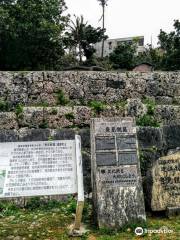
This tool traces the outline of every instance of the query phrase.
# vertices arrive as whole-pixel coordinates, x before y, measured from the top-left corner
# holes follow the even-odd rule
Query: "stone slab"
[[[95,219],[99,227],[117,228],[120,228],[127,224],[138,222],[146,220],[143,194],[139,161],[138,156],[138,148],[136,130],[135,121],[131,118],[99,118],[91,120],[91,155],[92,157],[91,162],[93,197],[95,215]]]
[[[175,207],[180,207],[180,152],[175,153],[158,159],[154,165],[152,169],[152,190],[151,207],[153,211],[162,211],[168,209],[166,208]]]

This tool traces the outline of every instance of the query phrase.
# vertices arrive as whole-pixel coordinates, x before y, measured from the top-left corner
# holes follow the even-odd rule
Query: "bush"
[[[60,89],[57,93],[57,104],[63,106],[67,105],[69,101],[65,96],[64,92],[61,90]]]
[[[23,111],[23,106],[20,104],[19,103],[16,107],[15,112],[18,117],[22,115]]]
[[[0,101],[0,110],[1,112],[5,112],[9,111],[10,107],[8,102],[1,100]]]
[[[97,114],[100,114],[104,109],[105,111],[105,104],[99,101],[94,100],[90,102],[89,105]]]
[[[48,124],[47,120],[45,119],[44,118],[42,122],[39,126],[39,128],[43,129],[47,129],[49,127]]]
[[[73,113],[68,113],[66,114],[65,115],[66,119],[70,121],[75,119],[75,117]]]
[[[158,121],[152,116],[148,114],[143,115],[142,117],[140,117],[136,120],[136,124],[139,126],[147,126],[156,127],[160,127],[160,125]]]

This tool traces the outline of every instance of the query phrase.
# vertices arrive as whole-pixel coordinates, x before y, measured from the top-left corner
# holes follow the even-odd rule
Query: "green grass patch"
[[[106,107],[105,103],[101,102],[102,101],[93,100],[89,102],[89,105],[94,112],[99,115],[100,113],[106,109]]]
[[[10,106],[9,102],[5,101],[4,101],[0,99],[0,111],[2,112],[6,112],[10,111]]]
[[[19,208],[10,203],[4,202],[0,203],[0,240],[14,239],[19,236],[20,239],[33,240],[43,240],[47,239],[56,240],[66,240],[71,239],[68,234],[68,226],[73,223],[75,218],[76,202],[74,198],[70,197],[65,201],[47,200],[39,198],[33,198],[29,200],[24,208]],[[80,238],[72,238],[75,240],[79,239],[84,240],[118,240],[122,239],[127,240],[135,240],[139,239],[152,240],[175,240],[179,239],[180,223],[180,217],[169,219],[165,217],[147,217],[147,224],[132,224],[125,226],[121,229],[117,230],[113,230],[106,228],[99,229],[94,226],[92,216],[92,208],[91,203],[86,201],[83,216],[83,220],[89,232]],[[145,234],[144,236],[138,237],[135,235],[134,231],[137,226],[142,226],[140,227],[153,230],[155,229],[159,229],[164,226],[173,231],[173,234]]]
[[[66,105],[69,103],[69,100],[65,95],[63,91],[64,90],[59,90],[56,95],[57,99],[57,105],[65,106]]]
[[[65,114],[65,118],[70,121],[74,120],[75,118],[74,114],[73,113],[72,111],[71,113],[69,113]]]

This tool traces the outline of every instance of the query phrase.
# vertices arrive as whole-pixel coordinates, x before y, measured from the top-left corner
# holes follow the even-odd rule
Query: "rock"
[[[177,153],[163,157],[159,158],[154,165],[151,172],[152,176],[152,182],[151,203],[151,209],[154,211],[162,211],[168,209],[166,208],[179,207],[180,205],[180,177],[179,173],[180,169],[180,151]]]
[[[128,101],[126,107],[126,116],[137,117],[144,115],[147,111],[147,110],[146,106],[142,103],[140,99],[128,99]]]
[[[0,112],[0,129],[18,129],[18,124],[16,118],[16,114],[12,112]]]

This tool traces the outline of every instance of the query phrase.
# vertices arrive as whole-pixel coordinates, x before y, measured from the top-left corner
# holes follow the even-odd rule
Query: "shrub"
[[[145,98],[144,100],[143,98],[143,103],[146,105],[147,109],[147,114],[150,115],[154,115],[155,110],[156,106],[155,101],[153,101],[153,100],[149,98]]]
[[[20,104],[18,104],[15,109],[15,112],[18,117],[20,117],[22,115],[23,111],[23,106]]]
[[[8,102],[1,100],[0,101],[0,111],[4,112],[9,111],[9,109],[10,107]]]
[[[57,115],[58,112],[57,109],[53,108],[51,112],[52,115]]]
[[[76,119],[75,118],[74,114],[72,113],[68,113],[66,114],[65,115],[66,119],[71,121],[72,120]]]
[[[57,104],[60,105],[64,106],[68,104],[69,101],[65,96],[64,92],[61,90],[60,89],[57,93]]]
[[[152,116],[148,114],[143,115],[142,117],[140,117],[136,120],[136,124],[139,126],[147,126],[156,127],[160,127],[160,125],[158,121]]]
[[[99,101],[94,100],[90,102],[89,105],[97,114],[100,114],[104,109],[105,111],[105,104]]]
[[[48,123],[46,119],[43,119],[42,123],[39,125],[39,128],[44,129],[48,128]]]

